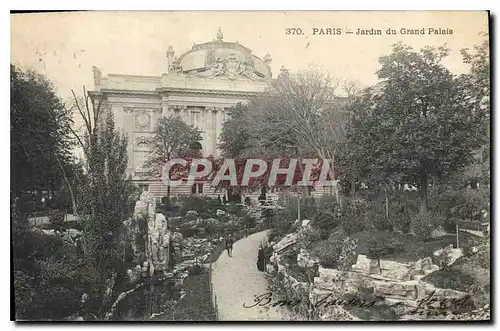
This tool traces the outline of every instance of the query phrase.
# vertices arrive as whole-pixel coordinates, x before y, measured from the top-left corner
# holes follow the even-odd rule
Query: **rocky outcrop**
[[[318,259],[312,257],[310,253],[303,249],[300,249],[300,250],[297,256],[297,264],[301,267],[313,268],[319,264],[319,263]]]
[[[132,219],[125,221],[124,224],[127,231],[127,239],[131,244],[134,255],[136,261],[143,264],[142,269],[147,268],[150,276],[152,276],[156,270],[161,272],[167,270],[170,254],[169,249],[171,232],[168,228],[168,223],[164,215],[160,213],[155,213],[156,206],[154,196],[145,190],[141,195],[135,206],[134,213]],[[137,275],[132,272],[130,277],[137,280]],[[143,244],[138,246],[138,242]]]
[[[432,262],[441,259],[448,265],[461,255],[461,251],[448,247],[436,252],[433,257],[427,257],[414,262],[404,263],[388,260],[380,260],[380,270],[377,261],[360,254],[354,259],[355,263],[350,270],[341,270],[318,267],[318,262],[307,250],[299,248],[302,236],[307,230],[309,222],[303,222],[297,225],[297,233],[289,234],[273,246],[274,254],[267,268],[269,276],[275,281],[286,287],[296,297],[301,298],[307,292],[309,301],[316,310],[317,315],[323,320],[355,320],[359,319],[350,308],[351,303],[345,298],[355,298],[353,310],[366,309],[370,309],[363,300],[369,297],[374,306],[392,310],[391,314],[400,319],[430,319],[428,311],[441,313],[443,306],[452,311],[456,310],[456,306],[465,302],[469,299],[467,293],[449,289],[437,288],[431,284],[421,281],[425,276],[441,268]],[[291,275],[289,262],[284,258],[292,252],[297,253],[297,266],[311,270],[317,270],[317,275],[313,279],[312,283],[300,282]],[[441,319],[451,319],[443,315]]]
[[[439,270],[438,266],[433,264],[430,257],[425,258],[415,262],[404,263],[388,260],[380,260],[380,269],[378,269],[378,264],[376,260],[367,258],[365,255],[359,254],[356,264],[352,265],[352,270],[356,272],[367,274],[379,274],[387,278],[405,281],[420,279],[433,272]]]
[[[290,250],[295,247],[298,241],[298,235],[295,233],[293,233],[288,235],[282,239],[275,245],[273,247],[274,252],[277,254],[282,254],[286,251]]]

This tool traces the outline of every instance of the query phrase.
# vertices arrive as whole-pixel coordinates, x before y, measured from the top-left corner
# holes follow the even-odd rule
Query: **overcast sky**
[[[66,98],[70,95],[70,89],[80,89],[83,84],[93,90],[92,66],[96,65],[106,74],[160,75],[167,70],[166,53],[168,45],[173,46],[177,56],[190,49],[194,43],[202,43],[216,39],[217,28],[221,27],[225,41],[236,41],[252,50],[253,54],[262,58],[267,52],[271,54],[273,61],[271,67],[275,77],[282,65],[294,72],[311,64],[322,66],[336,76],[358,80],[365,85],[377,83],[376,72],[379,68],[378,57],[390,53],[392,44],[401,41],[418,49],[426,45],[439,46],[446,43],[452,53],[445,63],[450,70],[457,73],[465,72],[468,68],[462,62],[459,49],[479,44],[485,37],[478,35],[488,31],[487,12],[317,12],[147,12],[105,12],[26,14],[11,15],[11,61],[23,67],[31,67],[43,72],[55,85],[61,97]],[[412,29],[430,28],[453,29],[452,35],[385,35],[385,30],[390,27],[399,32],[401,28]],[[346,35],[345,29],[355,31],[359,28],[364,29],[375,28],[384,31],[383,36],[368,36]],[[312,35],[312,28],[342,28],[342,35]],[[285,35],[285,28],[301,28],[305,35]]]

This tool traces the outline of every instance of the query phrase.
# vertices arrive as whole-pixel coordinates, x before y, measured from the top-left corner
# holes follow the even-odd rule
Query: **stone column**
[[[168,97],[164,96],[162,98],[162,102],[161,117],[169,117],[170,115],[170,111],[168,103]]]
[[[184,119],[184,114],[182,113],[182,109],[177,105],[170,105],[169,108],[170,113],[181,117],[181,119]]]
[[[127,151],[128,157],[127,172],[131,173],[133,176],[135,175],[134,170],[134,160],[135,142],[135,138],[134,134],[131,134],[134,130],[135,124],[135,113],[133,108],[123,108],[123,126],[124,132],[130,133],[130,136],[128,140]]]
[[[126,132],[124,124],[124,110],[122,106],[110,106],[110,108],[112,111],[115,117],[115,123],[116,127],[121,129],[124,132]]]
[[[222,125],[224,121],[225,116],[224,109],[223,107],[217,107],[216,110],[217,118],[216,123],[217,121],[216,136],[216,144],[219,144],[220,140],[220,134],[222,130]]]
[[[183,118],[186,124],[187,123],[189,125],[191,124],[191,120],[189,112],[187,106],[180,106],[180,108],[183,114]]]
[[[205,125],[204,126],[206,142],[206,148],[207,156],[211,154],[215,156],[216,152],[216,135],[215,116],[214,107],[205,107],[204,112],[204,121]]]

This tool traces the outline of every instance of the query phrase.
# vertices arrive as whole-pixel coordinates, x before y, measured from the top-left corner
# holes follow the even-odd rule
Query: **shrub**
[[[206,197],[192,196],[184,196],[177,199],[182,206],[179,211],[180,211],[181,215],[185,215],[187,211],[191,210],[195,210],[201,215],[210,217],[214,215],[217,209],[221,207],[219,199],[214,199]]]
[[[351,269],[352,265],[356,263],[357,259],[357,255],[356,250],[357,246],[357,242],[351,238],[347,237],[342,240],[341,250],[338,263],[338,268],[346,271]]]
[[[198,215],[194,214],[186,214],[185,217],[186,220],[190,222],[195,221],[198,219]]]
[[[348,199],[344,208],[342,211],[342,220],[341,225],[345,233],[349,235],[367,229],[367,219],[366,221],[368,207],[368,203],[363,199]]]
[[[418,240],[426,241],[431,239],[431,234],[434,229],[438,226],[444,223],[442,219],[439,215],[435,215],[428,211],[420,211],[414,216],[413,220],[412,229],[415,235]]]
[[[439,192],[434,193],[430,196],[429,203],[429,209],[441,214],[447,218],[456,218],[473,220],[479,217],[482,209],[489,209],[490,193],[488,188],[482,186],[477,189],[462,189],[458,190],[452,187],[445,187]]]
[[[463,254],[466,257],[471,257],[473,254],[474,256],[473,249],[472,245],[464,245],[462,248],[461,246]]]
[[[342,250],[342,241],[337,241],[325,240],[316,246],[313,250],[313,254],[319,259],[319,263],[325,268],[337,268]]]
[[[409,233],[411,229],[413,215],[418,212],[419,209],[420,199],[417,192],[404,192],[397,194],[395,199],[393,199],[390,205],[390,215],[396,219],[397,219],[397,222],[393,222],[393,224],[397,225],[403,233]]]
[[[188,271],[189,275],[195,276],[198,275],[203,274],[205,270],[203,266],[199,264],[196,264],[188,268]]]
[[[252,204],[251,198],[249,197],[245,197],[244,202],[246,206],[251,206]]]
[[[16,271],[14,277],[15,304],[16,319],[23,319],[25,312],[29,310],[32,303],[32,300],[36,292],[35,291],[32,286],[33,282],[34,282],[33,277],[31,277],[27,274],[21,271]]]
[[[301,235],[299,239],[302,244],[303,244],[305,248],[310,248],[320,240],[322,239],[320,230],[311,227],[307,227],[305,231],[301,232],[302,235]]]
[[[445,221],[444,219],[443,225],[442,223],[444,230],[448,233],[456,233],[456,223],[454,220],[450,219],[446,219]]]
[[[242,220],[243,224],[248,228],[254,228],[257,224],[256,220],[252,217],[248,215],[245,215]]]
[[[193,237],[199,233],[198,229],[194,227],[187,227],[189,228],[183,227],[185,228],[181,228],[177,231],[180,232],[183,236],[184,238],[191,237]]]
[[[399,245],[394,239],[384,238],[372,238],[368,243],[368,252],[367,256],[372,259],[376,259],[378,262],[379,267],[380,265],[380,259],[383,257],[393,253],[397,249]]]
[[[312,218],[312,226],[319,231],[321,239],[327,239],[332,230],[340,225],[341,221],[341,216],[340,212],[339,207],[334,197],[330,196],[324,196],[319,199],[317,203],[317,207],[314,215]]]
[[[65,213],[59,210],[51,210],[48,215],[49,221],[52,225],[58,226],[62,226],[64,223]]]

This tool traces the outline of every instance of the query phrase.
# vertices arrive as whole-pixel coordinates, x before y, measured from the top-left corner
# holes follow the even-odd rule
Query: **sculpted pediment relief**
[[[253,67],[253,66],[248,63],[248,61],[239,59],[233,54],[224,59],[218,57],[215,61],[209,68],[209,69],[202,72],[198,72],[196,71],[190,74],[197,77],[204,78],[225,77],[231,80],[234,80],[240,78],[246,78],[252,80],[263,80],[264,77],[257,73]]]

